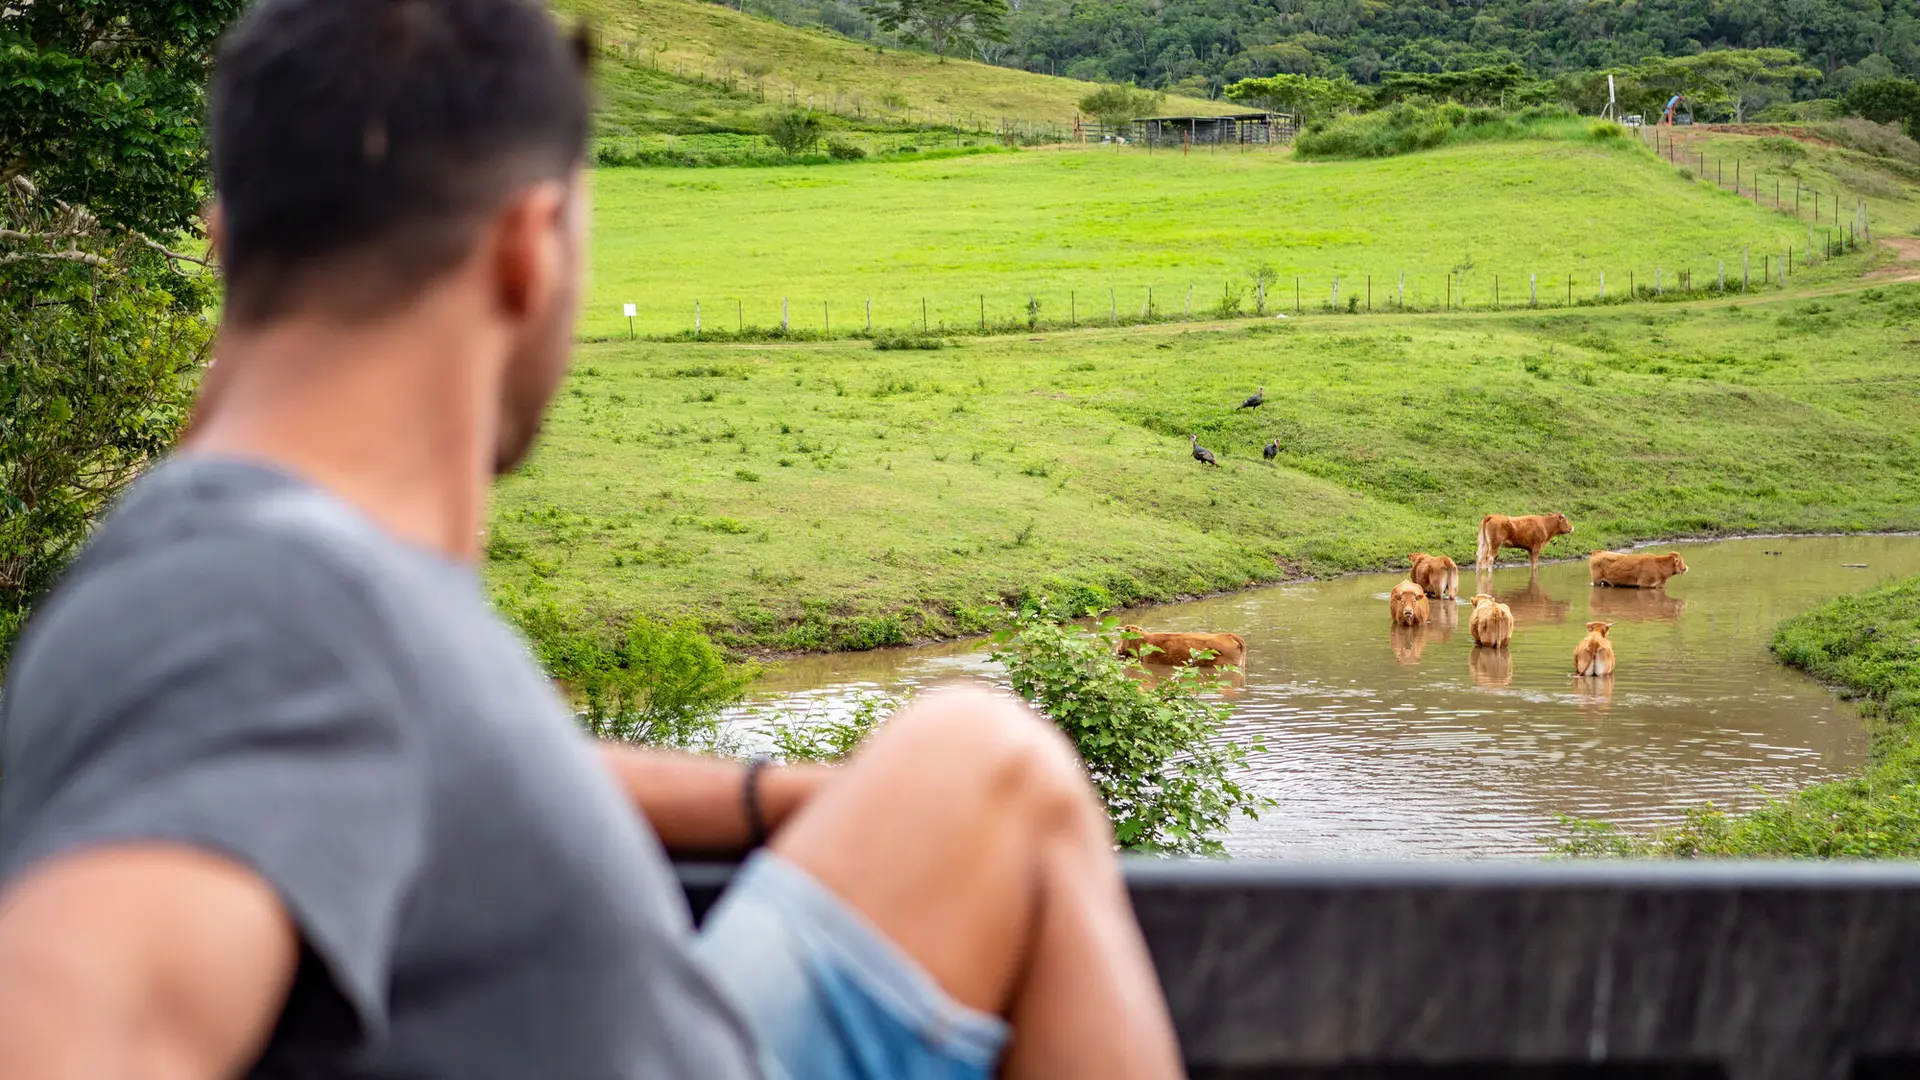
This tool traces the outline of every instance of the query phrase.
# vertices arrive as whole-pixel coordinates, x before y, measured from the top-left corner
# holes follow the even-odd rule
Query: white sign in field
[[[630,319],[637,317],[637,304],[627,302],[624,306],[624,316]]]

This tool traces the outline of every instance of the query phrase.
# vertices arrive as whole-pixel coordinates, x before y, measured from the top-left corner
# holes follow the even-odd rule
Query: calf
[[[1421,587],[1427,596],[1439,598],[1457,598],[1459,570],[1454,560],[1445,555],[1435,556],[1420,551],[1410,555],[1410,580]]]
[[[1615,668],[1614,650],[1607,635],[1612,623],[1595,621],[1586,623],[1589,633],[1576,647],[1574,655],[1575,674],[1579,676],[1604,676],[1612,674]]]
[[[1495,514],[1486,515],[1480,525],[1476,558],[1476,565],[1483,569],[1491,569],[1500,550],[1509,547],[1523,549],[1529,553],[1530,565],[1537,568],[1542,551],[1555,536],[1571,534],[1574,530],[1568,518],[1562,513],[1513,517]]]
[[[1469,621],[1470,633],[1477,645],[1494,648],[1506,647],[1511,638],[1514,622],[1511,610],[1491,596],[1477,593],[1472,599],[1473,611]]]
[[[1389,596],[1390,611],[1394,624],[1404,626],[1417,626],[1425,624],[1429,620],[1430,610],[1426,594],[1421,587],[1412,581],[1404,581],[1394,586]]]
[[[1134,657],[1153,664],[1190,664],[1196,666],[1243,665],[1246,652],[1245,642],[1239,635],[1228,633],[1211,633],[1147,632],[1134,625],[1122,626],[1122,637],[1117,650],[1117,655]],[[1210,652],[1211,656],[1195,655]]]
[[[1686,573],[1688,569],[1678,551],[1662,555],[1621,553],[1596,550],[1590,557],[1590,578],[1593,585],[1647,588],[1662,587],[1670,577]]]

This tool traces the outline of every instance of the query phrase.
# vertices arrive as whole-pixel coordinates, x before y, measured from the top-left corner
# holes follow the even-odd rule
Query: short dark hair
[[[226,36],[219,50],[211,89],[210,128],[214,181],[222,208],[228,315],[243,322],[266,320],[326,293],[328,301],[367,314],[401,303],[468,255],[482,220],[525,184],[568,176],[584,161],[590,106],[584,37],[564,38],[543,6],[531,0],[260,0]]]

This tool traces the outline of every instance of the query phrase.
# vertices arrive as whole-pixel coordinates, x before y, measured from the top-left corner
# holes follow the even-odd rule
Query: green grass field
[[[565,15],[586,19],[611,51],[603,57],[602,85],[607,95],[601,123],[613,132],[658,130],[663,115],[723,119],[744,111],[747,103],[794,101],[845,116],[918,123],[958,124],[975,120],[996,127],[1001,117],[1071,124],[1080,99],[1093,89],[1092,84],[911,51],[880,48],[825,32],[800,29],[696,0],[556,0],[555,7]],[[1244,111],[1229,104],[1170,97],[1168,111],[1215,113]],[[685,85],[691,78],[733,85],[732,94]]]
[[[1291,312],[1297,276],[1304,307],[1330,303],[1334,276],[1341,277],[1341,304],[1365,295],[1370,274],[1374,306],[1388,305],[1404,272],[1409,304],[1442,306],[1448,272],[1462,272],[1469,303],[1490,304],[1497,278],[1503,303],[1525,303],[1535,274],[1543,303],[1564,300],[1570,274],[1576,299],[1594,297],[1604,272],[1612,297],[1660,272],[1669,287],[1678,269],[1691,268],[1696,285],[1712,278],[1721,259],[1737,280],[1743,247],[1751,247],[1753,277],[1805,242],[1805,223],[1693,181],[1629,140],[1623,143],[1537,142],[1473,145],[1378,161],[1302,163],[1283,152],[1158,153],[1090,147],[895,164],[726,170],[611,169],[595,172],[594,277],[581,331],[588,336],[627,334],[622,304],[637,303],[641,334],[664,335],[692,330],[697,301],[706,330],[780,326],[783,296],[794,330],[863,327],[870,297],[876,329],[920,324],[962,326],[1025,320],[1030,298],[1046,323],[1138,318],[1149,297],[1161,313],[1205,312],[1231,292],[1247,311],[1255,306],[1250,269],[1264,261],[1277,271],[1268,307]]]
[[[488,579],[505,607],[553,602],[591,619],[618,620],[634,612],[695,618],[734,646],[811,649],[871,646],[979,629],[1002,599],[1041,590],[1095,604],[1165,599],[1287,577],[1386,566],[1421,548],[1469,559],[1480,514],[1565,510],[1580,529],[1549,552],[1563,556],[1643,538],[1728,532],[1920,528],[1912,478],[1920,467],[1920,381],[1914,378],[1920,286],[1896,285],[1826,297],[1461,315],[1380,315],[970,339],[934,352],[882,352],[854,343],[735,346],[616,342],[584,346],[542,446],[523,473],[502,480],[488,542]],[[1208,471],[1188,457],[1187,432],[1222,455],[1223,468]],[[1233,407],[1261,383],[1270,403],[1255,413]],[[1258,449],[1277,436],[1283,451],[1270,467]]]

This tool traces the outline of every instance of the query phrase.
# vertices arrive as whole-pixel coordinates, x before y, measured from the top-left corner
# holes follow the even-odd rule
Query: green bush
[[[1567,835],[1551,841],[1557,853],[1578,856],[1673,856],[1677,857],[1766,856],[1841,858],[1920,856],[1920,578],[1858,596],[1839,598],[1779,626],[1770,645],[1777,658],[1857,699],[1871,735],[1870,762],[1859,777],[1816,785],[1746,814],[1729,814],[1710,805],[1689,810],[1683,824],[1645,836],[1625,832],[1606,822],[1565,820]]]
[[[809,150],[819,142],[824,132],[823,122],[809,109],[784,109],[769,115],[764,122],[764,132],[770,141],[790,158]]]
[[[1154,683],[1138,661],[1116,656],[1120,632],[1113,619],[1092,630],[1028,609],[995,636],[992,657],[1006,666],[1014,690],[1040,709],[1074,742],[1112,819],[1120,845],[1131,851],[1216,854],[1224,850],[1219,837],[1236,815],[1255,819],[1267,802],[1230,778],[1244,763],[1248,748],[1219,738],[1233,706],[1209,692],[1218,686],[1218,675],[1206,669],[1184,667]]]
[[[829,157],[838,161],[851,161],[864,159],[868,156],[867,151],[860,146],[838,140],[829,140],[827,144],[827,152]]]
[[[597,738],[684,748],[713,745],[717,738],[719,714],[740,700],[760,672],[756,666],[732,664],[698,627],[688,623],[665,624],[642,616],[618,632],[581,629],[582,618],[549,605],[507,611],[532,644],[535,656],[549,676],[577,695],[579,723]]]

